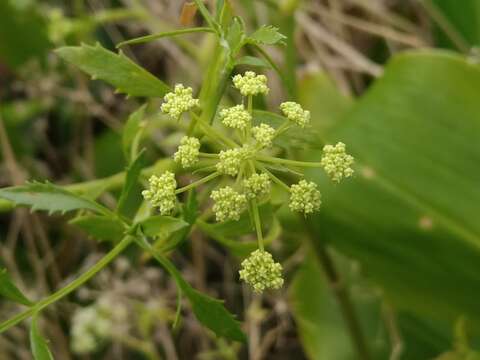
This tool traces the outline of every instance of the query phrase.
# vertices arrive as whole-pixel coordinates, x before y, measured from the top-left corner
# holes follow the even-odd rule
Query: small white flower
[[[185,87],[181,84],[176,84],[173,92],[167,93],[164,98],[164,102],[161,107],[162,112],[170,115],[173,119],[178,119],[182,113],[188,111],[199,104],[199,99],[194,99],[192,95],[193,91],[191,87]]]
[[[250,123],[252,118],[248,111],[244,107],[243,105],[239,105],[221,110],[220,115],[222,123],[227,127],[239,129],[243,129]]]
[[[234,86],[238,89],[243,96],[247,96],[261,94],[268,94],[269,90],[267,84],[267,80],[266,76],[262,74],[258,75],[254,72],[248,70],[243,76],[238,74],[233,77],[233,82]]]
[[[199,156],[200,142],[197,138],[193,137],[184,136],[180,141],[180,145],[177,151],[174,155],[174,161],[181,164],[183,168],[187,168],[192,166],[199,160]]]
[[[245,210],[247,202],[246,196],[237,192],[230,187],[226,186],[217,190],[212,191],[211,196],[215,203],[213,207],[213,210],[216,216],[216,221],[222,222],[228,220],[239,220],[241,213]]]
[[[248,178],[243,181],[243,185],[246,196],[250,199],[257,198],[269,194],[271,189],[271,182],[268,175],[264,173],[260,174],[255,173]]]
[[[319,210],[321,203],[321,197],[320,193],[317,188],[317,185],[313,182],[307,182],[306,180],[302,180],[297,184],[291,185],[291,193],[289,206],[292,211],[298,212],[302,212],[306,215]]]
[[[151,203],[153,207],[158,207],[161,215],[169,215],[175,207],[176,201],[175,191],[177,184],[175,179],[175,175],[171,172],[167,171],[159,177],[154,175],[150,177],[149,182],[150,188],[142,192],[143,197]]]
[[[310,119],[310,113],[308,110],[304,110],[299,103],[293,102],[283,102],[285,103],[280,104],[280,108],[284,115],[291,121],[303,128],[309,123]]]
[[[275,134],[275,129],[268,125],[263,123],[260,124],[260,125],[252,128],[252,134],[254,138],[258,143],[264,147],[270,147],[272,146],[272,142]]]
[[[347,178],[353,175],[354,171],[351,167],[354,161],[353,156],[346,154],[346,147],[344,143],[338,142],[335,146],[329,145],[325,145],[323,149],[324,153],[321,160],[321,164],[326,172],[331,178],[334,182],[340,182],[343,177]]]
[[[280,263],[276,263],[270,253],[258,249],[251,253],[249,257],[244,260],[241,264],[242,268],[239,272],[240,278],[253,287],[254,291],[261,294],[264,290],[271,289],[277,289],[281,288],[284,282],[282,275],[282,267]]]

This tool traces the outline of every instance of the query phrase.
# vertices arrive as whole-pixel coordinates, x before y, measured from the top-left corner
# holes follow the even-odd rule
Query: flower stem
[[[209,158],[213,158],[217,159],[219,157],[218,154],[209,153],[205,153],[201,152],[199,154],[200,157]]]
[[[257,163],[257,167],[258,167],[270,177],[275,183],[279,185],[288,192],[290,193],[290,187],[277,177],[272,173],[265,167]]]
[[[205,32],[216,33],[213,29],[206,27],[198,27],[194,28],[190,28],[172,31],[167,32],[163,32],[156,34],[144,36],[124,41],[116,45],[116,49],[126,45],[130,45],[143,43],[153,41],[162,38],[176,36],[180,35],[194,33]]]
[[[201,179],[183,187],[176,190],[175,193],[175,194],[179,194],[183,192],[187,191],[193,188],[209,181],[215,178],[216,177],[220,176],[220,173],[218,172],[213,172],[213,173]]]
[[[279,164],[295,166],[300,167],[322,167],[321,163],[319,162],[308,162],[292,160],[273,157],[267,156],[263,156],[259,155],[261,156],[256,156],[256,159],[260,161]]]
[[[39,312],[53,303],[59,300],[67,295],[89,280],[112,261],[132,243],[133,237],[127,236],[122,240],[100,260],[88,270],[70,283],[44,299],[38,302],[28,309],[7,320],[0,324],[0,333],[1,333],[7,330],[11,327]]]
[[[194,113],[192,111],[191,114],[193,118],[197,123],[206,136],[210,137],[212,140],[223,143],[224,144],[231,147],[238,147],[238,144],[224,135],[224,134],[218,131],[210,125],[206,123]]]
[[[290,128],[291,127],[291,123],[289,120],[285,120],[276,130],[274,136],[274,138],[278,137],[280,135]]]
[[[258,205],[256,199],[252,199],[250,202],[253,214],[254,221],[256,230],[259,248],[259,249],[263,251],[264,249],[264,244],[262,231],[260,214],[259,213]]]

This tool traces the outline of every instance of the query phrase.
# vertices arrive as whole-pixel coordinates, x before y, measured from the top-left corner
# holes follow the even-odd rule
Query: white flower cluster
[[[290,187],[291,191],[290,201],[289,206],[292,211],[298,212],[302,212],[306,215],[319,210],[321,203],[321,197],[320,193],[317,188],[317,185],[313,182],[308,182],[305,180],[301,180],[298,184],[294,184]]]
[[[252,286],[255,292],[260,293],[268,289],[278,289],[282,287],[284,281],[282,277],[282,267],[280,263],[276,263],[270,253],[258,249],[251,253],[249,257],[244,260],[241,264],[242,268],[239,272],[240,278]]]
[[[260,125],[252,128],[252,134],[255,140],[263,147],[270,147],[272,146],[272,142],[275,134],[275,129],[268,125],[264,123],[261,123]]]
[[[216,216],[216,221],[222,222],[228,220],[239,220],[241,214],[245,209],[247,202],[246,196],[235,191],[230,186],[226,186],[217,190],[212,191],[211,196],[215,203],[214,202],[213,210]]]
[[[262,74],[258,75],[254,72],[248,70],[243,76],[238,74],[233,77],[233,82],[234,86],[238,89],[243,96],[251,96],[261,94],[268,94],[269,90],[267,84],[267,80],[266,76]]]
[[[142,191],[143,197],[151,203],[155,207],[159,208],[160,214],[163,215],[168,215],[172,212],[175,207],[176,201],[175,191],[177,186],[177,183],[175,179],[175,175],[171,171],[167,171],[159,177],[152,175],[149,179],[149,189]]]
[[[309,123],[310,119],[310,113],[308,110],[304,110],[299,103],[288,101],[290,102],[284,102],[279,106],[284,115],[291,121],[303,128]]]
[[[181,140],[177,151],[174,155],[174,161],[180,163],[183,168],[187,168],[192,166],[199,160],[199,156],[200,142],[197,138],[193,137],[184,136]]]
[[[334,182],[340,182],[343,177],[347,178],[353,175],[354,171],[351,167],[354,161],[353,156],[346,154],[346,147],[344,143],[338,142],[335,146],[329,145],[325,145],[323,149],[324,153],[321,160],[321,164],[326,172],[331,178]]]
[[[188,111],[199,104],[199,99],[194,99],[192,95],[193,91],[191,87],[185,87],[181,84],[176,84],[173,92],[167,93],[164,98],[164,102],[161,107],[162,112],[170,115],[173,119],[178,119],[182,113]]]
[[[256,173],[243,181],[243,185],[246,196],[250,199],[258,198],[265,195],[269,194],[271,189],[271,182],[268,175],[264,173],[260,174]]]
[[[71,346],[73,351],[78,354],[86,354],[96,351],[101,343],[110,338],[119,327],[117,325],[125,322],[128,315],[128,311],[124,305],[120,303],[112,301],[111,296],[103,296],[94,305],[79,309],[75,312],[72,319],[71,336]]]
[[[238,129],[243,129],[250,123],[252,118],[248,111],[244,107],[243,105],[237,105],[232,107],[224,109],[220,112],[220,117],[223,124],[228,127]]]
[[[236,176],[240,169],[242,162],[247,159],[250,151],[245,147],[240,148],[236,148],[225,150],[220,151],[219,156],[219,160],[216,166],[217,171],[223,174],[232,176]]]

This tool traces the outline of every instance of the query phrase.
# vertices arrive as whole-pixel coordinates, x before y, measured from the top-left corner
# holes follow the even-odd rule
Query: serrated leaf
[[[70,46],[60,48],[54,51],[66,61],[75,65],[95,79],[100,79],[105,81],[115,87],[119,92],[127,94],[131,96],[158,97],[162,97],[170,90],[167,85],[143,68],[135,63],[120,52],[119,54],[109,51],[98,44],[94,46],[83,44],[80,46]]]
[[[240,327],[240,323],[235,318],[223,305],[223,302],[199,292],[190,286],[190,284],[184,280],[181,274],[176,268],[171,261],[162,255],[159,251],[155,249],[144,239],[136,239],[137,244],[154,257],[172,276],[183,293],[189,300],[193,311],[197,318],[203,325],[211,330],[218,336],[224,337],[234,341],[246,342],[246,337]]]
[[[286,37],[278,31],[278,28],[270,25],[264,25],[257,30],[247,38],[247,41],[253,43],[260,45],[268,45],[281,44],[285,44],[284,39],[285,41]]]
[[[79,227],[86,232],[91,236],[96,239],[102,241],[118,241],[122,239],[124,235],[125,230],[124,226],[122,222],[114,218],[106,216],[92,215],[85,215],[74,218],[70,222],[70,223]]]
[[[135,190],[136,185],[138,185],[138,180],[142,170],[145,166],[146,162],[145,152],[143,149],[140,153],[130,166],[127,168],[125,182],[123,186],[121,194],[118,202],[117,211],[120,214],[127,216],[135,211],[135,199],[138,205],[138,194]]]
[[[32,182],[22,186],[9,187],[0,189],[0,197],[11,201],[17,205],[24,205],[30,207],[32,211],[39,210],[44,210],[50,213],[59,212],[64,213],[69,211],[82,209],[94,211],[100,213],[105,213],[109,211],[101,205],[93,201],[70,192],[50,183],[44,183]]]
[[[10,300],[24,305],[29,306],[34,305],[15,285],[11,279],[6,269],[0,269],[0,296],[1,296]]]
[[[134,160],[132,157],[132,149],[135,145],[134,143],[138,137],[139,133],[145,128],[141,125],[145,114],[146,105],[143,105],[133,113],[129,117],[127,121],[124,126],[122,133],[122,143],[124,155],[127,162],[129,163]]]
[[[264,60],[263,59],[251,56],[243,56],[235,61],[235,65],[247,65],[256,67],[267,68],[271,68],[271,65]]]
[[[158,215],[156,216],[152,216],[141,222],[137,224],[142,230],[143,234],[150,237],[161,236],[166,236],[174,232],[182,229],[190,225],[183,220],[175,217]]]
[[[37,321],[37,316],[33,316],[30,329],[30,341],[31,349],[33,356],[34,360],[55,360],[48,346],[47,342],[40,333],[38,328]]]

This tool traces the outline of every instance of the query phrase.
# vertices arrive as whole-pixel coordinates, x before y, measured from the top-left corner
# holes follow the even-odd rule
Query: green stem
[[[188,185],[178,189],[175,192],[175,194],[179,194],[183,192],[187,191],[193,188],[209,181],[221,175],[220,174],[219,172],[215,172],[203,178]]]
[[[273,157],[267,156],[256,156],[256,159],[260,161],[278,164],[288,165],[300,167],[322,167],[321,163],[319,162],[307,162],[292,160]]]
[[[253,214],[254,221],[257,235],[258,243],[260,250],[264,251],[264,244],[262,231],[260,214],[259,213],[258,205],[256,199],[254,199],[250,201]]]
[[[205,153],[201,152],[199,154],[200,157],[209,158],[214,158],[216,159],[220,156],[217,154],[209,153]]]
[[[272,173],[265,167],[257,163],[257,166],[270,177],[273,181],[279,185],[287,191],[290,192],[290,187],[277,177]]]
[[[280,127],[276,129],[274,136],[274,138],[278,137],[280,135],[290,128],[291,127],[291,123],[288,119],[284,121]]]
[[[119,48],[123,46],[128,45],[144,43],[156,40],[162,38],[181,35],[202,32],[215,33],[215,30],[207,27],[195,27],[197,28],[192,28],[177,30],[175,31],[163,32],[156,34],[144,36],[124,41],[119,43],[116,47]]]
[[[248,96],[247,105],[247,109],[253,120],[253,96],[251,95]],[[248,140],[251,136],[251,122],[248,122],[247,124],[246,131],[246,136]]]
[[[48,306],[64,297],[89,280],[112,261],[132,243],[133,238],[128,236],[121,241],[108,253],[94,265],[91,268],[67,285],[34,305],[28,309],[20,313],[0,324],[0,333],[1,333],[7,330],[11,327],[39,312]]]
[[[192,116],[200,127],[204,134],[209,137],[213,140],[228,146],[231,147],[238,147],[238,144],[224,135],[224,134],[218,131],[210,125],[206,123],[194,113],[192,111],[191,114]]]

